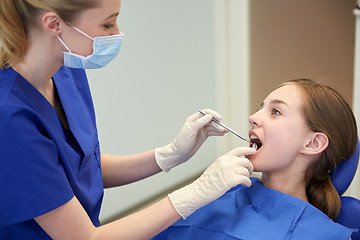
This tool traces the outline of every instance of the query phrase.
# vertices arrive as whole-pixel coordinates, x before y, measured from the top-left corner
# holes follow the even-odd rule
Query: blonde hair
[[[0,40],[1,44],[0,51],[0,67],[4,68],[12,65],[18,61],[20,57],[24,54],[26,46],[26,33],[30,27],[36,25],[36,20],[42,11],[52,11],[59,15],[60,18],[66,22],[70,22],[75,18],[77,14],[83,10],[95,7],[99,5],[99,0],[0,0]]]
[[[309,170],[309,179],[306,191],[310,203],[326,214],[332,219],[336,219],[340,211],[341,205],[340,198],[336,190],[331,181],[330,171],[334,169],[339,164],[349,158],[355,152],[357,141],[357,127],[355,118],[351,108],[337,91],[327,85],[319,83],[309,79],[298,79],[289,81],[282,85],[293,84],[301,88],[304,98],[303,112],[308,126],[315,132],[321,132],[326,134],[329,140],[329,144],[322,154],[320,158]]]

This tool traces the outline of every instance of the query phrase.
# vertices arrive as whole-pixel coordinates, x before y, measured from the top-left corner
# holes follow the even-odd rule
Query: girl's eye
[[[272,109],[271,115],[281,115],[281,112],[277,109]]]

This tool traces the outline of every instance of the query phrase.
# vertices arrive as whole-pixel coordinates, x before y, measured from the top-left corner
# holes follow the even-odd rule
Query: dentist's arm
[[[126,240],[149,239],[165,229],[182,217],[186,217],[201,207],[213,201],[238,184],[242,184],[246,186],[250,186],[251,182],[249,178],[253,170],[252,165],[249,160],[240,156],[253,154],[255,150],[251,148],[238,148],[219,158],[196,180],[192,183],[172,193],[167,197],[151,206],[143,210],[129,216],[99,227],[95,227],[92,223],[79,201],[74,197],[68,202],[54,210],[36,218],[37,222],[52,239],[59,240],[71,240],[75,239],[80,240],[119,239]]]
[[[155,160],[155,156],[154,149],[146,152],[132,155],[115,155],[103,154],[101,155],[102,175],[103,180],[104,188],[114,187],[128,184],[146,178],[155,174],[163,170],[158,166]]]
[[[151,150],[143,153],[125,156],[121,156],[102,154],[101,156],[103,183],[104,181],[104,187],[111,187],[118,186],[134,182],[153,175],[161,171],[167,172],[172,168],[180,164],[185,162],[196,153],[196,152],[209,136],[221,136],[225,134],[227,130],[210,121],[213,117],[219,120],[222,118],[217,112],[207,109],[203,111],[209,114],[205,115],[200,113],[196,113],[188,117],[176,139],[171,143],[163,147],[159,147],[154,150]]]

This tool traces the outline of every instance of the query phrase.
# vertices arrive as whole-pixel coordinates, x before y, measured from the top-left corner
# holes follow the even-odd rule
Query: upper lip
[[[251,136],[254,136],[259,139],[258,135],[254,132],[256,131],[250,130],[249,133],[249,138],[251,141]]]

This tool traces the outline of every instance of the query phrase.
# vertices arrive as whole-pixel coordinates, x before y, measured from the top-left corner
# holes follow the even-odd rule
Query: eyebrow
[[[116,12],[112,14],[106,18],[104,19],[107,20],[111,18],[116,17],[119,15],[119,12]]]
[[[272,99],[270,102],[270,104],[282,104],[286,106],[288,109],[289,107],[289,106],[285,101],[278,99]],[[263,101],[260,106],[261,107],[263,107],[264,103]]]

